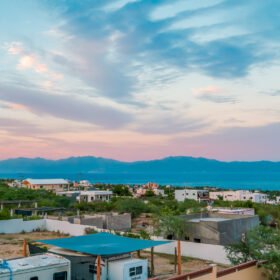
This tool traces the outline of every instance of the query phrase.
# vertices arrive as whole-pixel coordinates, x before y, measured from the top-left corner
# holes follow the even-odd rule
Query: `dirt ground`
[[[174,261],[174,256],[163,254],[154,253],[154,270],[155,268],[154,274],[160,279],[166,279],[171,276],[174,276],[175,272]],[[194,259],[183,257],[182,258],[182,273],[185,273],[199,270],[205,268],[210,267],[208,266],[212,263],[202,260]],[[140,255],[142,259],[143,258],[148,259],[150,264],[150,256],[151,256],[150,252],[145,251],[141,251]],[[218,270],[222,270],[226,268],[225,266],[219,265],[217,266]],[[137,257],[137,255],[135,252],[134,256]]]
[[[23,242],[25,238],[28,241],[32,240],[45,239],[57,238],[66,236],[55,232],[31,232],[33,233],[9,234],[0,234],[0,259],[10,259],[20,257],[23,255]],[[174,256],[163,254],[154,253],[154,260],[155,276],[159,277],[159,279],[167,279],[169,276],[174,275]],[[182,271],[183,273],[200,270],[200,269],[208,267],[210,263],[206,261],[182,257]],[[150,264],[150,260],[151,254],[147,251],[141,251],[140,256],[142,258],[148,259]],[[224,269],[226,267],[218,265],[218,270]],[[138,257],[137,253],[134,253],[134,257]]]
[[[0,234],[0,258],[3,259],[10,259],[20,257],[23,255],[23,242],[25,238],[28,241],[33,240],[44,239],[48,239],[61,237],[65,236],[55,232],[30,232],[32,233],[11,234]]]

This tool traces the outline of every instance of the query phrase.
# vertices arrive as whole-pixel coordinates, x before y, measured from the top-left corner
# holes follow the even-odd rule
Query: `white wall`
[[[23,221],[23,219],[11,219],[9,220],[0,220],[0,233],[6,233],[4,234],[15,233],[20,233],[23,231],[27,232],[31,232],[37,230],[37,229],[44,230],[47,228],[45,226],[46,224],[44,219],[39,220]]]
[[[230,263],[226,256],[226,253],[223,246],[217,245],[198,243],[191,242],[181,241],[181,255],[187,257],[195,258],[199,259],[208,260],[216,263],[223,264],[230,264]],[[174,255],[174,250],[176,246],[177,248],[177,241],[174,241],[174,242],[167,244],[155,247],[153,251],[160,253],[170,254]],[[163,240],[165,239],[154,237],[151,239],[156,240]]]
[[[94,230],[98,230],[98,229],[92,226],[76,224],[72,224],[67,221],[54,220],[46,219],[46,230],[49,231],[58,231],[62,233],[72,235],[70,236],[75,236],[84,235],[85,233],[85,229],[88,228],[93,228]]]

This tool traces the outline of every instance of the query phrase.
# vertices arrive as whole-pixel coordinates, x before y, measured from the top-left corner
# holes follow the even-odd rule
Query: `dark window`
[[[131,276],[135,276],[136,274],[136,268],[134,267],[132,268],[130,268],[129,271],[129,275]]]
[[[36,275],[35,277],[31,277],[30,280],[38,280],[39,279]]]
[[[141,266],[137,266],[139,267],[133,267],[129,269],[129,274],[130,276],[141,275],[143,271],[143,267]]]
[[[92,264],[90,264],[89,267],[89,272],[93,274],[96,274],[97,272],[96,266]]]
[[[136,275],[138,275],[142,274],[143,270],[142,266],[138,266],[137,268],[136,266]]]
[[[67,272],[65,271],[61,272],[58,272],[53,274],[53,280],[67,280]]]
[[[199,243],[201,243],[201,239],[197,238],[194,238],[194,242]]]
[[[168,235],[167,236],[168,241],[169,240],[173,240],[173,236],[174,235],[170,234]]]
[[[187,241],[191,239],[190,238],[189,236],[185,236],[185,240]]]

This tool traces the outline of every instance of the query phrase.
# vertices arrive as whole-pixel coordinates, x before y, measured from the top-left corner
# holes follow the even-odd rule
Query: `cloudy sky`
[[[113,0],[24,0],[1,0],[0,5],[0,159],[22,156],[29,157],[63,158],[68,156],[91,155],[113,158],[127,161],[160,158],[165,156],[176,155],[200,156],[225,160],[280,160],[280,0]]]

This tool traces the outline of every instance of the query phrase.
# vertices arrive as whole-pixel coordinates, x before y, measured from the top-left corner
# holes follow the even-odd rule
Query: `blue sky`
[[[75,155],[94,155],[127,160],[159,158],[170,155],[184,155],[201,156],[226,160],[280,159],[279,141],[280,137],[280,89],[279,72],[280,2],[273,0],[260,1],[256,0],[203,0],[199,1],[171,0],[122,0],[118,1],[98,0],[23,1],[2,0],[0,7],[0,158],[6,158],[20,156],[57,158]]]

